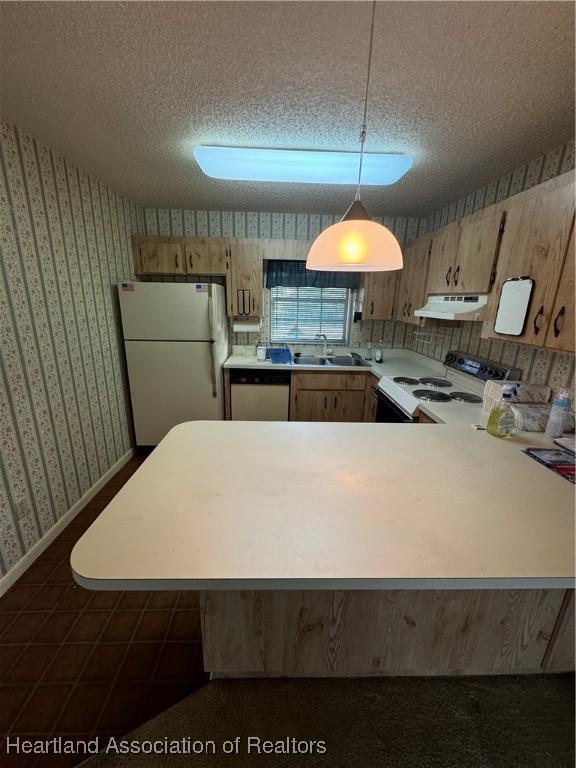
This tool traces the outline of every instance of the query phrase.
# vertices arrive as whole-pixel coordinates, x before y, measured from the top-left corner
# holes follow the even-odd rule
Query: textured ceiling
[[[94,3],[8,2],[1,3],[1,114],[136,201],[148,206],[245,210],[339,212],[349,205],[352,188],[300,185],[221,182],[204,177],[194,163],[190,150],[197,143],[355,150],[361,117],[371,3],[359,2],[165,2]],[[573,137],[574,128],[574,5],[570,2],[381,2],[377,5],[367,151],[408,151],[416,158],[412,170],[393,187],[366,190],[362,196],[372,215],[425,215]]]

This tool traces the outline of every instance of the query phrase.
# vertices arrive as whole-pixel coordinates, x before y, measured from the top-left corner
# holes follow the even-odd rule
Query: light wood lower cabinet
[[[437,422],[432,418],[425,413],[419,409],[418,414],[417,422],[423,424],[436,424]]]
[[[526,590],[283,591],[222,591],[201,593],[204,665],[215,677],[317,676],[456,675],[539,673],[545,670],[545,657],[565,598],[565,590]],[[563,670],[570,660],[560,663]]]
[[[377,409],[377,388],[379,377],[371,372],[366,378],[365,396],[364,405],[364,421],[367,422],[372,423],[376,421]]]
[[[564,601],[558,616],[543,663],[544,669],[549,672],[562,672],[573,671],[575,667],[575,595],[574,590],[566,590]]]
[[[364,420],[366,380],[367,374],[344,374],[336,372],[329,373],[293,373],[291,383],[291,395],[290,420],[320,422],[324,421],[341,422],[360,422]]]
[[[364,420],[364,406],[365,396],[364,391],[342,390],[300,390],[294,397],[294,407],[291,419],[297,421],[362,422]]]

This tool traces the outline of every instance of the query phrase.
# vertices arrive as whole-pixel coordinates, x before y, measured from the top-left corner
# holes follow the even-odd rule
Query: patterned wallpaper
[[[342,214],[324,214],[253,212],[242,212],[144,208],[136,207],[137,233],[147,235],[174,236],[194,236],[278,239],[296,239],[309,240],[315,238],[319,233],[339,220]],[[401,243],[417,237],[420,220],[416,218],[385,218],[375,217],[375,221],[382,223],[392,231]]]
[[[573,169],[575,165],[575,142],[571,141],[552,150],[545,155],[539,157],[528,164],[509,172],[480,189],[476,190],[430,215],[419,220],[418,236],[432,232],[447,224],[460,219],[470,214],[521,192],[547,180]]]
[[[132,276],[130,234],[135,225],[135,207],[107,187],[7,123],[0,123],[0,448],[0,575],[6,573],[38,540],[131,446],[131,433],[115,283]]]

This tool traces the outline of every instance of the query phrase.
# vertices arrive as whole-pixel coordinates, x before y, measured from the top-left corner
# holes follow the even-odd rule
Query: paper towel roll
[[[261,329],[261,320],[249,320],[245,321],[239,320],[233,320],[233,331],[236,332],[259,333]]]

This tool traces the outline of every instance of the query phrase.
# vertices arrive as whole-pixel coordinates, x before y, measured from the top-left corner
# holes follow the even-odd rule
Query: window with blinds
[[[278,343],[300,342],[304,343],[317,342],[316,334],[325,334],[329,342],[342,343],[346,341],[349,321],[350,299],[351,290],[347,288],[287,287],[279,286],[271,288],[271,341]]]

